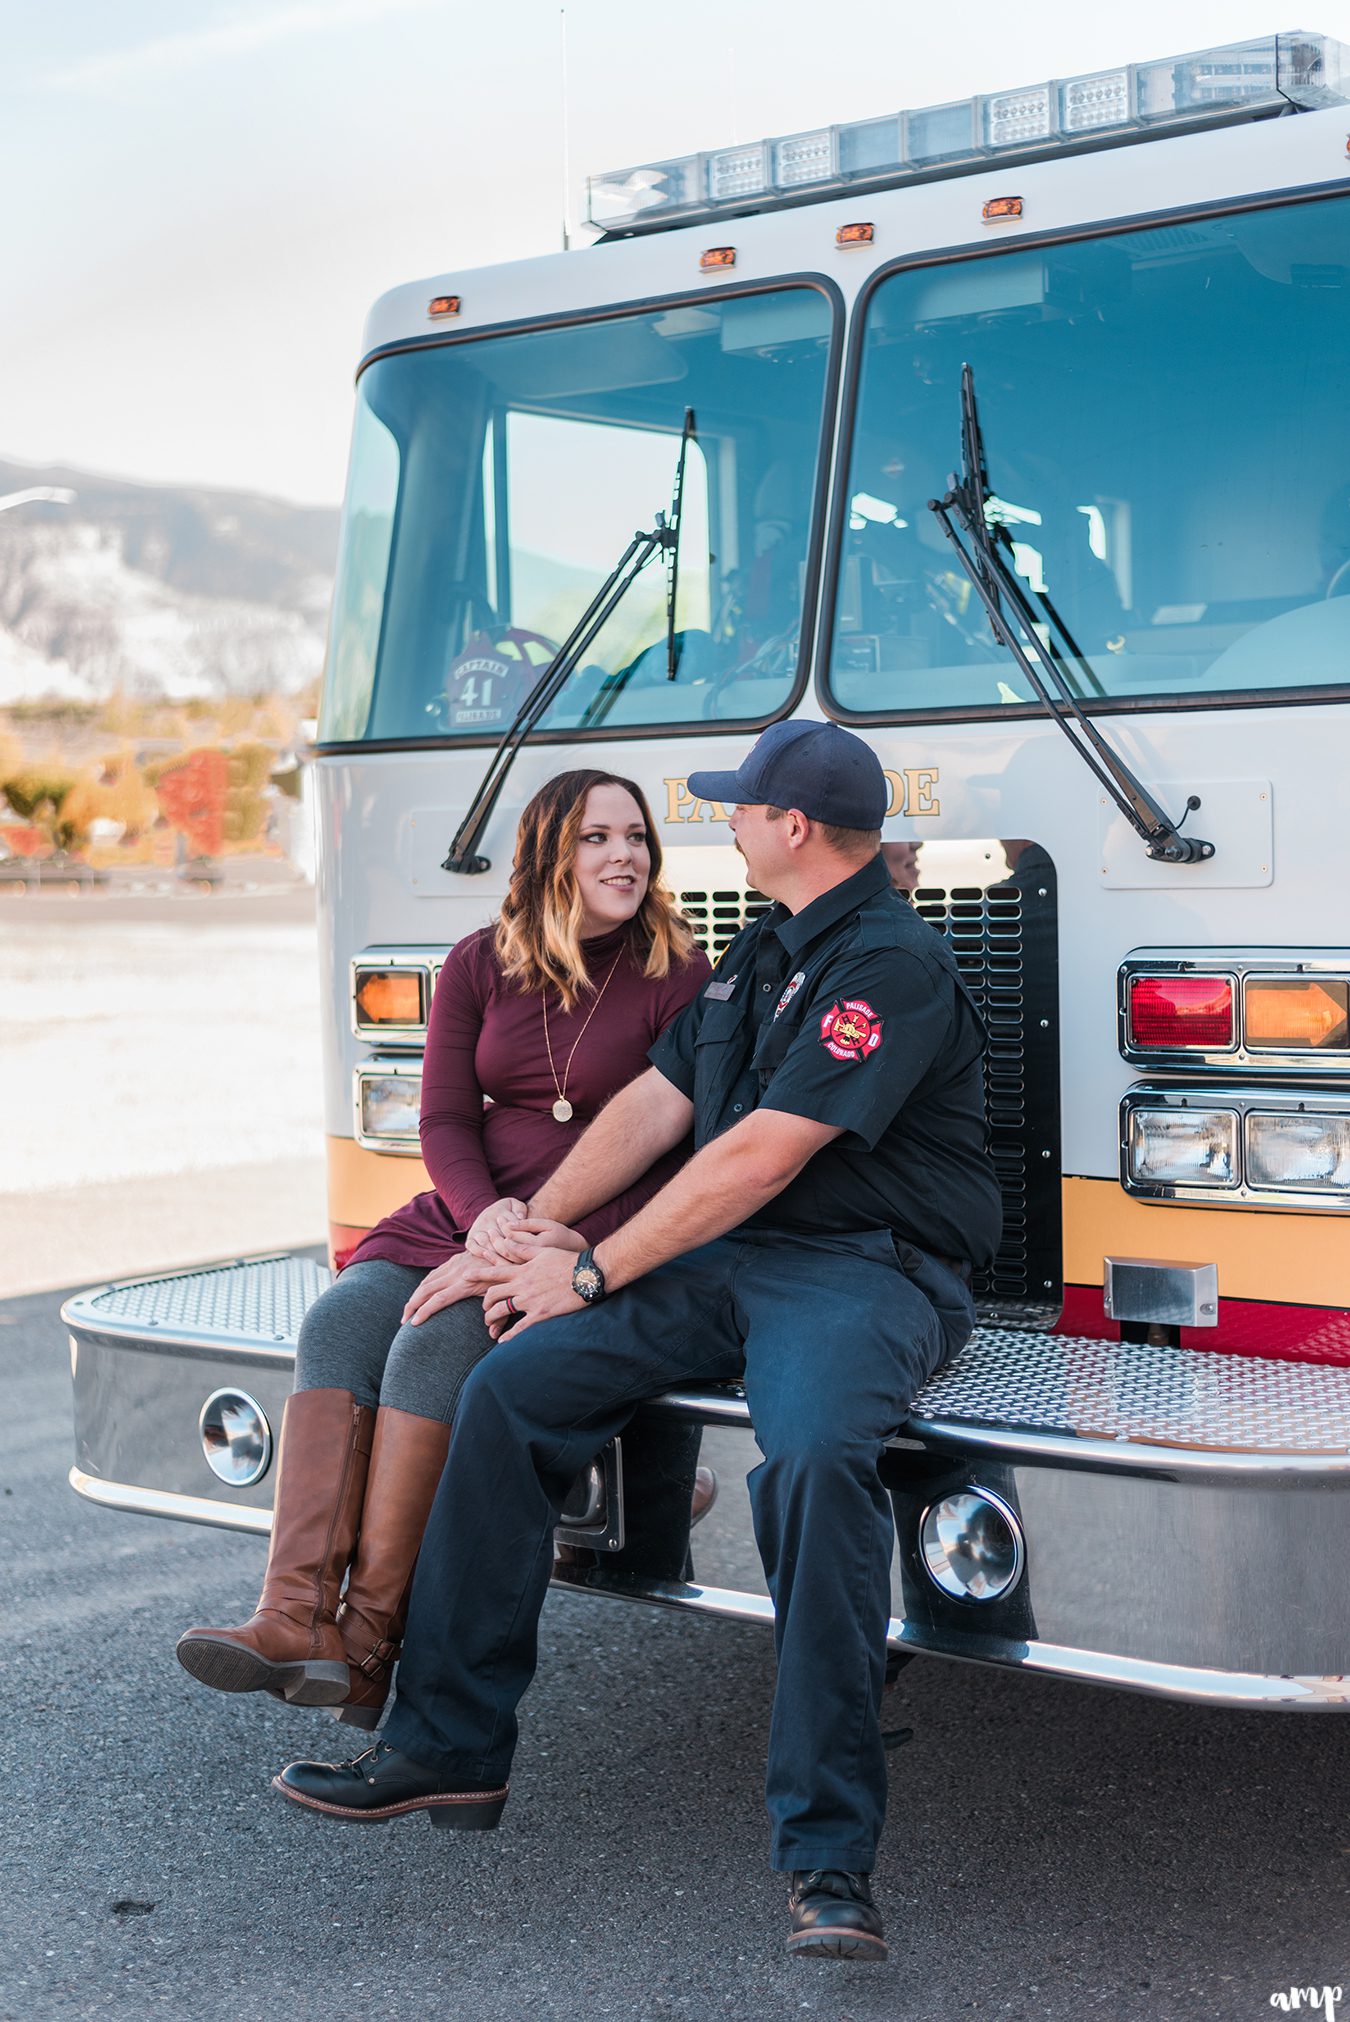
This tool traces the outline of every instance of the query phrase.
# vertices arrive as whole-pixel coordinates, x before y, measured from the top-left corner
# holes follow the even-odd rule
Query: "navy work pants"
[[[766,1784],[775,1868],[871,1871],[885,1807],[886,1771],[880,1724],[894,1523],[877,1464],[921,1384],[968,1336],[974,1315],[968,1289],[950,1269],[876,1231],[807,1238],[741,1230],[696,1249],[590,1309],[541,1323],[499,1344],[472,1369],[461,1395],[448,1460],[418,1562],[388,1742],[463,1787],[495,1787],[507,1779],[517,1734],[516,1708],[536,1668],[537,1622],[550,1578],[553,1528],[570,1483],[645,1398],[685,1383],[743,1378],[761,1461],[749,1478],[755,1532],[774,1606],[778,1666]]]

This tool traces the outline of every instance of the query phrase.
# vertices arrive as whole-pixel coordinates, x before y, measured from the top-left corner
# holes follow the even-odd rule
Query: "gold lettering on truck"
[[[702,801],[689,791],[686,777],[666,777],[663,782],[667,793],[666,823],[671,824],[710,821],[728,822],[729,817],[728,809],[719,801]]]
[[[890,798],[886,811],[887,816],[902,814],[912,818],[937,817],[942,812],[938,792],[940,773],[938,767],[907,767],[902,770],[886,769],[885,774],[890,790]],[[665,822],[669,825],[729,821],[728,808],[720,802],[701,800],[689,791],[687,777],[664,777],[667,800]]]

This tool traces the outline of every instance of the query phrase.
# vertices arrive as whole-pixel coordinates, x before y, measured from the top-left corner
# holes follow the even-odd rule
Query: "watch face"
[[[577,1267],[573,1275],[573,1287],[584,1300],[589,1301],[599,1296],[603,1281],[599,1270],[592,1265]]]

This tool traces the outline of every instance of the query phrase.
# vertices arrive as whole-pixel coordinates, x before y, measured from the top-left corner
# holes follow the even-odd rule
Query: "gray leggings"
[[[379,1259],[349,1265],[307,1312],[298,1338],[294,1389],[339,1388],[371,1407],[386,1406],[450,1424],[469,1371],[494,1345],[486,1327],[480,1301],[474,1297],[444,1308],[417,1326],[402,1324],[401,1314],[409,1296],[426,1274],[424,1270]],[[700,1426],[669,1423],[634,1423],[623,1433],[626,1531],[626,1549],[606,1556],[608,1570],[676,1580],[693,1577],[688,1551],[690,1504],[701,1439]]]
[[[492,1346],[479,1298],[470,1298],[445,1307],[416,1326],[401,1323],[402,1308],[427,1273],[422,1269],[377,1258],[349,1266],[306,1313],[297,1344],[295,1389],[341,1388],[371,1408],[383,1405],[448,1424],[452,1421],[461,1389],[472,1367]]]

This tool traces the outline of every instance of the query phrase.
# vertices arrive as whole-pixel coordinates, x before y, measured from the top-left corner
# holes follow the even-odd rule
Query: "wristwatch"
[[[573,1271],[571,1281],[573,1290],[588,1306],[600,1303],[607,1294],[603,1270],[595,1260],[593,1248],[588,1247],[580,1253]]]

